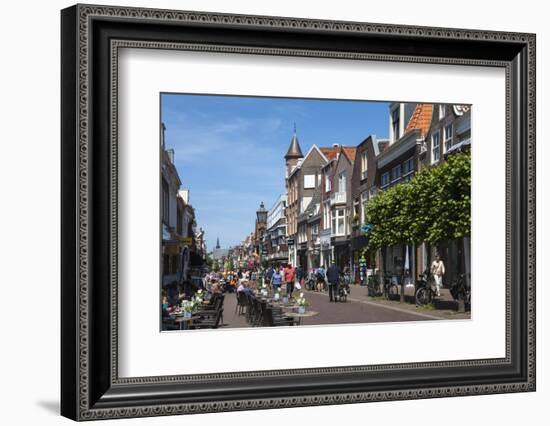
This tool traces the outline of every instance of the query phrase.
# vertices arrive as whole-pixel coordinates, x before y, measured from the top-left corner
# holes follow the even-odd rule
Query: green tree
[[[404,243],[419,243],[423,241],[434,242],[458,238],[470,234],[471,210],[470,192],[471,178],[471,159],[470,152],[449,156],[448,160],[440,165],[426,168],[417,173],[410,182],[397,185],[379,193],[367,203],[365,217],[366,223],[372,224],[367,249],[370,253],[381,247]]]

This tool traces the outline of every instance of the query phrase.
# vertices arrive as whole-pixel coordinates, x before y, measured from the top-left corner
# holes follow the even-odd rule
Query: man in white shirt
[[[435,259],[432,263],[430,271],[434,278],[437,290],[437,296],[440,296],[440,289],[442,285],[442,279],[445,272],[445,267],[443,262],[440,258],[439,254],[436,254]]]

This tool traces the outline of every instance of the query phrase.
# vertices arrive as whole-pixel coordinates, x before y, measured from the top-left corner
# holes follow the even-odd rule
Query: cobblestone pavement
[[[331,303],[328,298],[328,292],[320,293],[308,291],[303,291],[309,303],[308,309],[320,313],[313,317],[303,318],[301,325],[339,324],[360,323],[397,322],[454,319],[466,319],[470,317],[469,313],[461,314],[451,310],[442,310],[417,307],[413,304],[369,298],[366,294],[366,287],[352,286],[351,293],[347,302]],[[226,294],[224,305],[224,328],[240,328],[249,326],[244,316],[235,313],[236,301],[236,294]],[[446,300],[447,294],[442,294],[442,300]]]

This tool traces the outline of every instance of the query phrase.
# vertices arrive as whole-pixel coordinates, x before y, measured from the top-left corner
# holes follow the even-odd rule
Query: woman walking
[[[284,271],[284,278],[286,283],[286,287],[288,298],[292,297],[292,294],[294,290],[295,274],[295,270],[292,266],[291,264],[288,264]]]

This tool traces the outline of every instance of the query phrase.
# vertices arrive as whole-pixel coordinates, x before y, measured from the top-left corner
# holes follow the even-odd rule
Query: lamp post
[[[262,263],[263,241],[263,234],[267,221],[267,211],[264,206],[264,202],[261,202],[260,207],[256,212],[257,217],[256,224],[256,234],[259,241],[259,254],[259,268],[258,279],[259,287],[263,287],[263,272]]]

